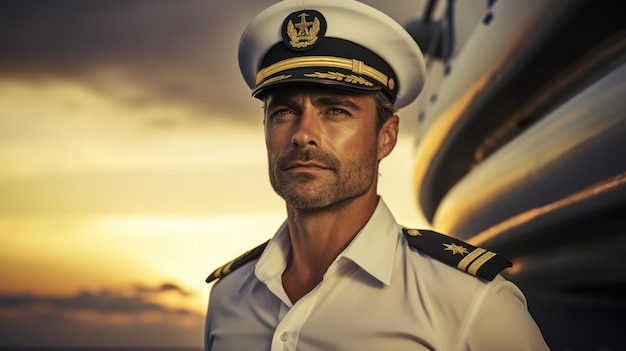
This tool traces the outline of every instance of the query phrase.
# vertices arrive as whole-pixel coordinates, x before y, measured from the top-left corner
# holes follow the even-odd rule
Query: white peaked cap
[[[345,89],[372,91],[383,90],[390,98],[397,108],[405,107],[418,96],[424,84],[425,70],[424,58],[416,42],[402,26],[390,17],[374,8],[354,0],[284,0],[269,7],[256,16],[243,32],[239,45],[239,63],[242,74],[254,97],[261,97],[263,92],[275,87],[294,85],[313,85],[334,86]]]

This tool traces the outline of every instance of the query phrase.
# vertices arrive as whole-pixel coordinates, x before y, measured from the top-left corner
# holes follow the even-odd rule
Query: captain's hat
[[[261,98],[263,93],[274,87],[297,85],[320,85],[360,91],[373,91],[382,90],[398,108],[408,105],[417,97],[424,84],[425,67],[422,53],[414,40],[401,25],[385,14],[369,6],[354,0],[284,0],[266,9],[255,17],[243,33],[239,45],[239,63],[242,74],[254,97]]]

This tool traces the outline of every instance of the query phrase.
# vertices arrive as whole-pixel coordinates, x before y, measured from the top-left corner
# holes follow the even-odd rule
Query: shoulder
[[[474,276],[490,281],[494,279],[501,271],[508,267],[512,267],[512,263],[507,259],[491,251],[478,247],[473,246],[463,241],[431,230],[413,229],[402,228],[402,231],[410,247],[411,247],[437,260]]]
[[[247,251],[241,255],[214,270],[206,279],[206,282],[209,283],[224,277],[239,268],[245,264],[254,260],[260,257],[266,246],[269,241],[267,241],[252,249]]]

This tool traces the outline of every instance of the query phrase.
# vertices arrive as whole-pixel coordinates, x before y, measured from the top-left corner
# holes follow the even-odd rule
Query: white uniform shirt
[[[409,246],[388,208],[381,199],[373,215],[348,247],[332,263],[320,284],[293,305],[283,289],[281,278],[290,253],[290,238],[285,222],[269,243],[260,258],[244,265],[216,283],[211,292],[206,324],[205,349],[214,351],[255,350],[287,351],[374,350],[397,351],[416,350],[548,350],[539,330],[527,310],[525,297],[514,284],[499,276],[489,283],[424,255]]]

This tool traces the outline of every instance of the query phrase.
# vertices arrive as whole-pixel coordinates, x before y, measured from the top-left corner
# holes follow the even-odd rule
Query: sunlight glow
[[[162,217],[100,217],[12,218],[0,218],[0,241],[2,245],[2,255],[0,259],[0,280],[12,283],[1,288],[1,292],[12,292],[35,291],[39,294],[54,293],[67,293],[86,288],[97,290],[103,287],[131,286],[138,283],[156,284],[166,279],[178,283],[192,294],[187,299],[175,294],[159,294],[158,301],[174,307],[186,307],[199,312],[204,312],[209,287],[203,280],[210,271],[271,237],[284,219],[284,213],[260,213],[244,215],[234,215],[212,218]]]
[[[261,123],[255,128],[244,128],[226,118],[206,120],[191,117],[188,112],[179,112],[180,107],[162,104],[155,102],[140,108],[129,109],[77,83],[67,82],[41,83],[28,83],[8,80],[0,83],[0,164],[11,164],[0,173],[0,177],[20,177],[46,173],[74,173],[97,169],[175,168],[219,167],[238,165],[265,165],[264,142]],[[179,122],[167,127],[151,127],[146,121],[164,117]]]

